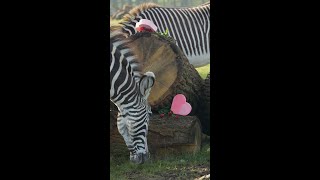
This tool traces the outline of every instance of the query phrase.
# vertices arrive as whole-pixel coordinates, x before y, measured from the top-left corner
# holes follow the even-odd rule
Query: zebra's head
[[[134,121],[129,119],[127,121],[127,126],[132,144],[132,147],[128,146],[130,153],[130,160],[135,163],[140,164],[145,162],[149,157],[149,152],[147,142],[147,136],[148,130],[149,118],[152,113],[151,108],[148,102],[148,98],[150,94],[151,89],[155,82],[155,76],[153,72],[146,72],[141,78],[139,82],[139,93],[140,97],[139,103],[134,116],[136,118]]]

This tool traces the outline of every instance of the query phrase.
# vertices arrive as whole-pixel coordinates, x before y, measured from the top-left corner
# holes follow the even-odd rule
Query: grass
[[[124,154],[115,158],[110,161],[110,180],[133,179],[140,179],[138,180],[147,179],[166,179],[170,177],[175,178],[189,179],[192,177],[194,178],[203,176],[204,175],[210,174],[210,144],[206,144],[202,147],[201,151],[195,154],[187,154],[177,155],[170,157],[166,157],[165,159],[157,160],[152,159],[146,163],[141,165],[136,165],[129,162],[129,154]]]
[[[210,71],[210,64],[207,65],[199,68],[196,68],[196,69],[202,78],[205,79]]]

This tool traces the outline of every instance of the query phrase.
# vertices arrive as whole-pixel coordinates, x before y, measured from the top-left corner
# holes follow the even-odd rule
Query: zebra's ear
[[[139,86],[140,92],[143,96],[148,97],[150,93],[151,87],[153,87],[153,86],[155,82],[155,76],[153,72],[147,72],[141,77]]]

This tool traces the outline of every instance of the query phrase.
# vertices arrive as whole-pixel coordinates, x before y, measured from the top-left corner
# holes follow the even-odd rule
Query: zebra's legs
[[[130,160],[132,160],[137,159],[136,154],[132,153],[133,148],[134,149],[132,142],[133,141],[129,138],[131,137],[129,133],[129,131],[127,127],[127,121],[126,119],[121,117],[121,115],[120,115],[117,120],[117,127],[120,134],[122,135],[125,142],[130,152]]]

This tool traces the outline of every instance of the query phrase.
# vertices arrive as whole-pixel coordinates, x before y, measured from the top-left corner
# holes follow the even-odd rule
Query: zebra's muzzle
[[[150,156],[150,154],[148,153],[144,154],[146,153],[141,153],[131,156],[130,157],[130,161],[136,164],[142,164],[148,160]]]

